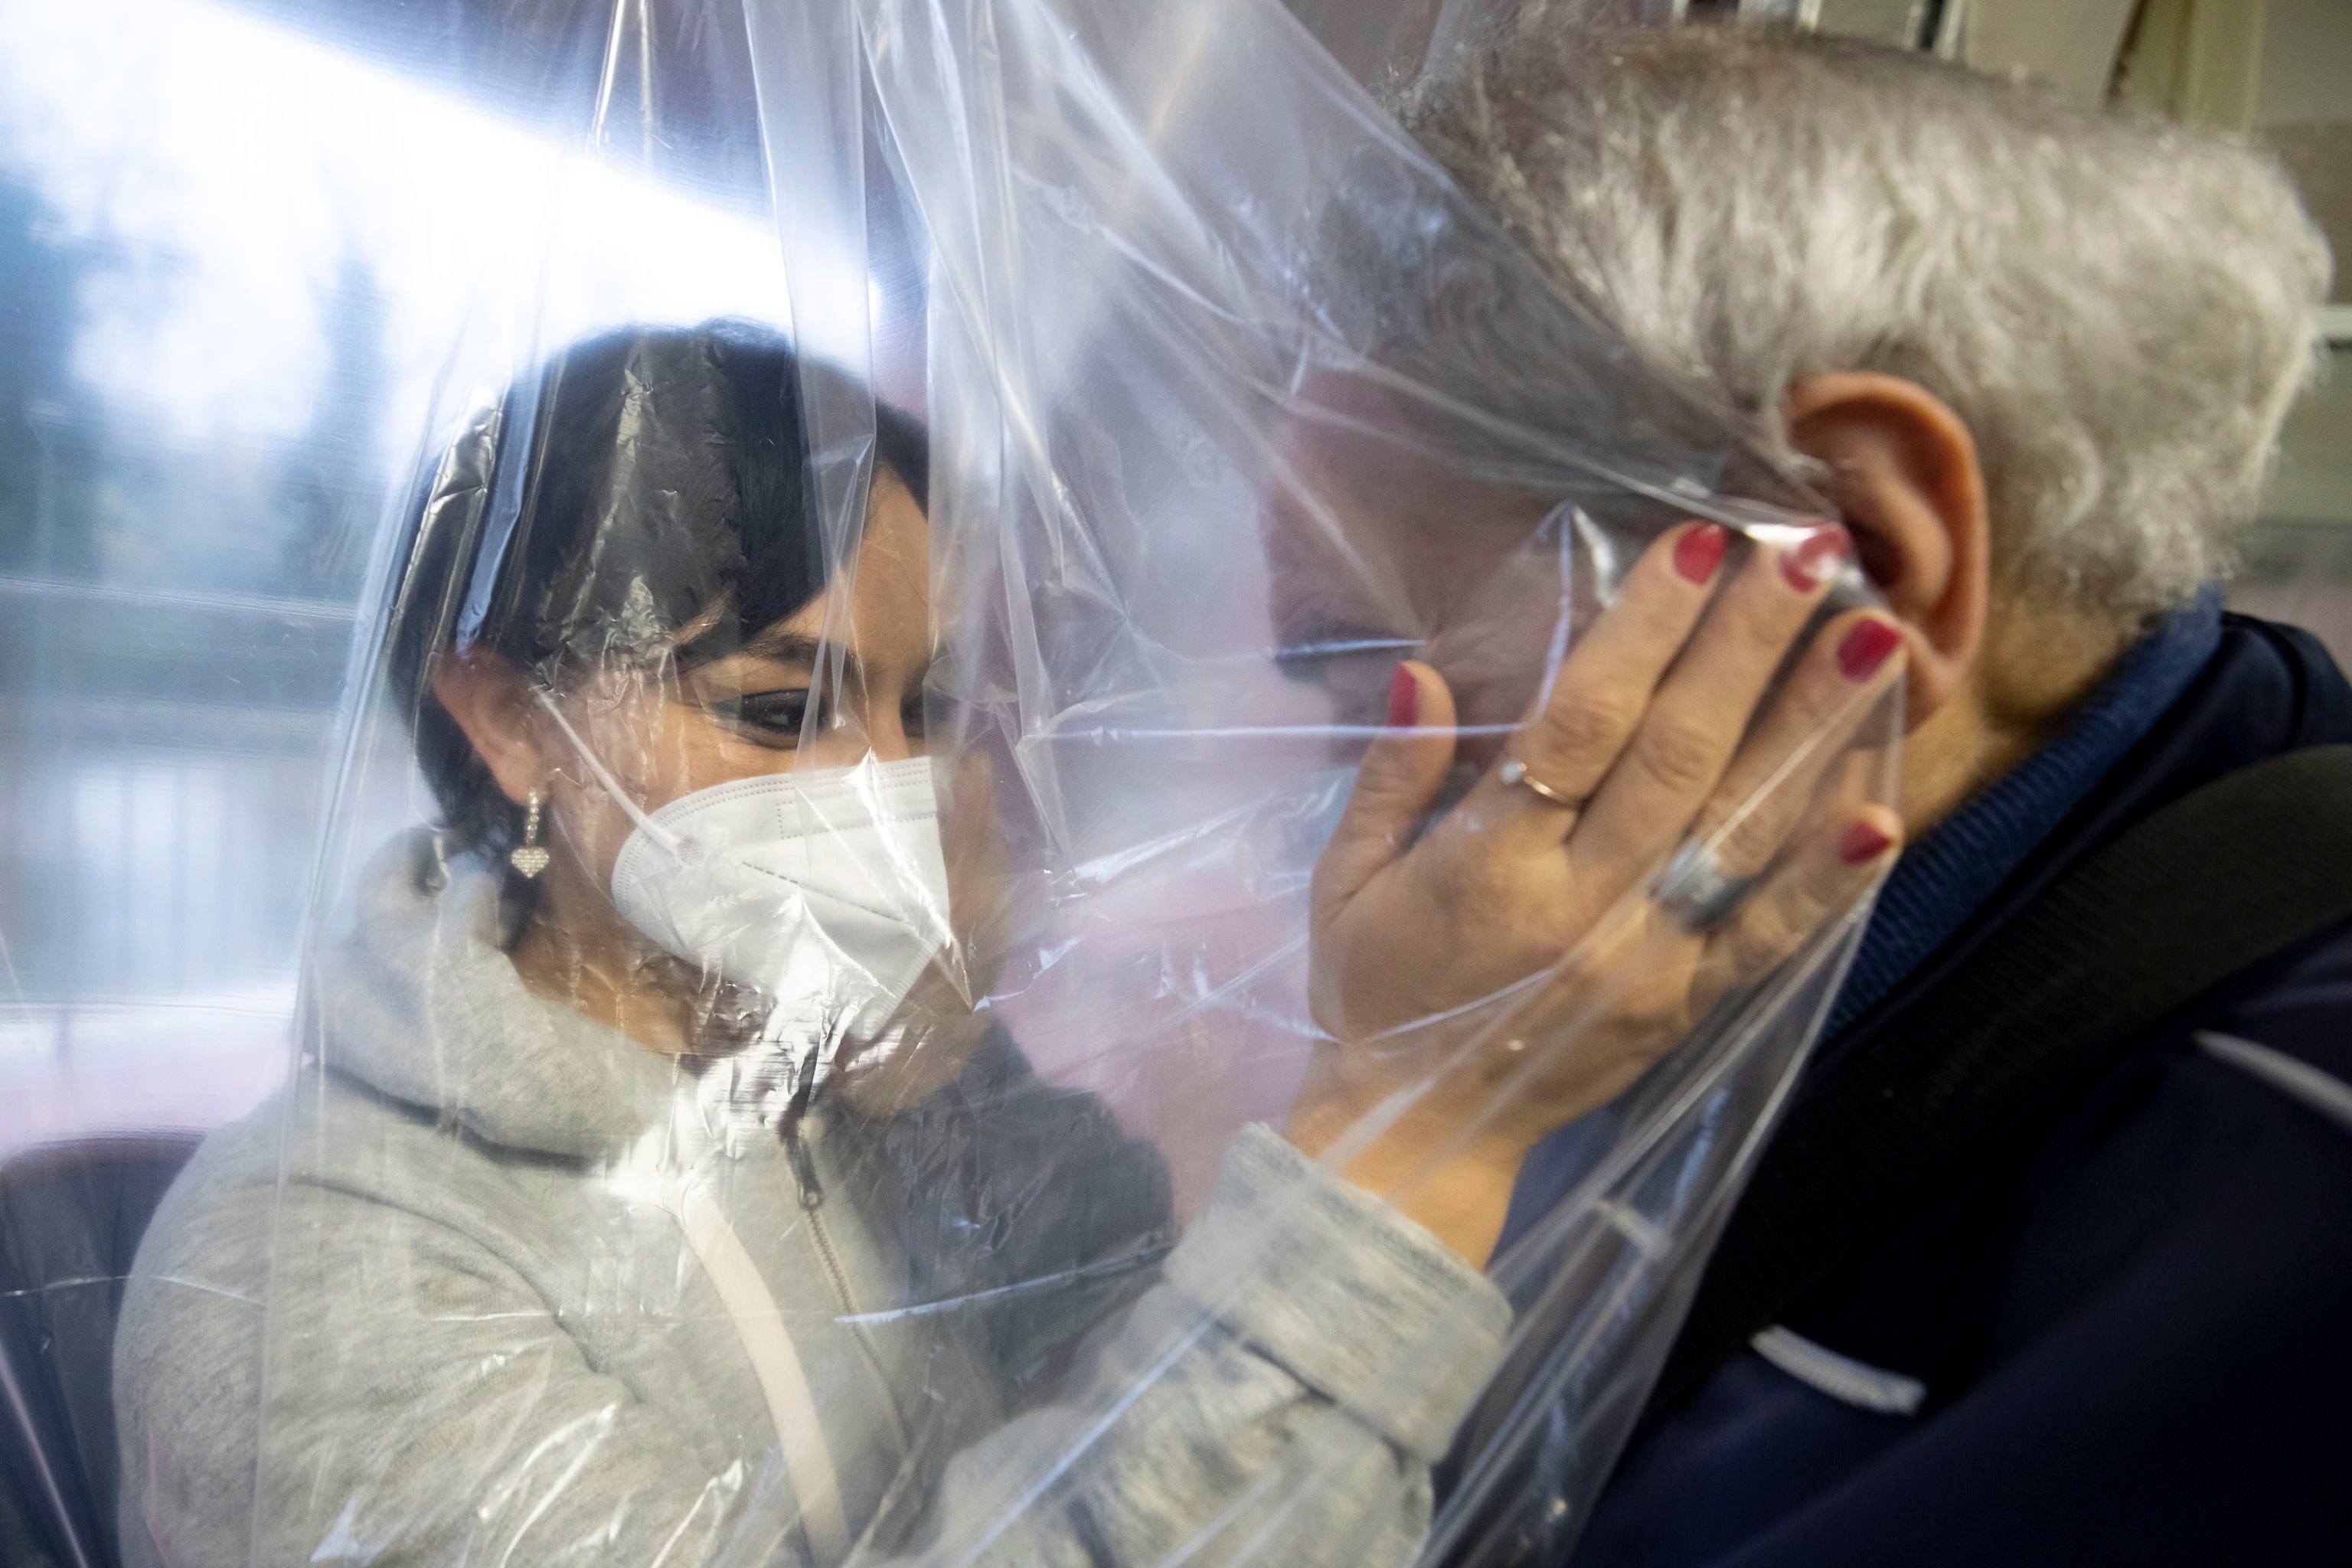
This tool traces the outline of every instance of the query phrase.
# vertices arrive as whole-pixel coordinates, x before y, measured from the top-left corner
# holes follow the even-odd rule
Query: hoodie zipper
[[[822,1214],[826,1194],[816,1169],[814,1154],[799,1129],[807,1106],[807,1079],[778,1127],[799,1192],[811,1238],[835,1296],[844,1322],[883,1395],[884,1405],[902,1458],[911,1453],[911,1442],[898,1401],[877,1349],[861,1321],[846,1274]]]

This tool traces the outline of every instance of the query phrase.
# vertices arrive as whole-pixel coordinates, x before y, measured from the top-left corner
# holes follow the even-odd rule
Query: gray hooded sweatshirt
[[[1419,1228],[1321,1172],[1264,1128],[1234,1141],[1211,1204],[1178,1240],[1167,1221],[1165,1169],[1089,1096],[1043,1086],[1001,1037],[982,1047],[960,1084],[892,1118],[777,1104],[758,1060],[681,1064],[529,992],[495,941],[495,882],[439,862],[425,837],[389,849],[364,881],[352,941],[317,963],[309,1048],[290,1085],[257,1113],[210,1137],[166,1199],[139,1251],[116,1348],[123,1550],[128,1564],[680,1564],[1218,1562],[1370,1564],[1406,1562],[1429,1524],[1430,1468],[1498,1358],[1510,1311],[1499,1293]]]

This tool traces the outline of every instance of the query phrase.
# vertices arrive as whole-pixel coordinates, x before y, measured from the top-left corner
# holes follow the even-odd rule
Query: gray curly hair
[[[2127,620],[2159,612],[2229,570],[2237,527],[2253,515],[2287,409],[2315,371],[2313,307],[2327,293],[2328,250],[2274,162],[2248,145],[2150,119],[2081,111],[2040,87],[1855,41],[1744,26],[1595,31],[1537,18],[1456,55],[1401,99],[1400,118],[1433,157],[1662,371],[1709,384],[1729,397],[1767,453],[1795,462],[1779,411],[1791,380],[1814,373],[1870,369],[1912,379],[1948,403],[1975,434],[1988,482],[1997,570],[2006,591]]]

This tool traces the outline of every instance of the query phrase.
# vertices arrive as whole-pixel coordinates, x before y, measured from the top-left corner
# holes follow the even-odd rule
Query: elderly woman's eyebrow
[[[1272,657],[1277,665],[1303,664],[1328,658],[1382,652],[1408,652],[1421,647],[1422,641],[1338,617],[1318,617],[1281,630]]]

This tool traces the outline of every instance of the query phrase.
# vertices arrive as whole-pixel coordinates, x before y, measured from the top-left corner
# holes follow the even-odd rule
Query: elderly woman
[[[1405,107],[1408,128],[1654,366],[1727,392],[1762,447],[1811,464],[1834,497],[1907,649],[1903,820],[1912,845],[1885,889],[1812,1066],[1724,1240],[1655,1402],[1576,1555],[1593,1564],[2315,1563],[2342,1558],[2341,1478],[2352,1462],[2352,939],[2341,851],[2252,819],[2135,900],[2046,904],[2049,889],[2204,786],[2286,776],[2269,765],[2352,735],[2352,689],[2307,634],[2221,612],[2218,587],[2313,360],[2310,309],[2326,293],[2326,251],[2277,168],[2250,149],[2171,125],[2075,110],[2037,87],[1850,42],[1736,27],[1595,35],[1540,17],[1458,61]],[[1969,1142],[1957,1108],[2036,1074],[2056,1039],[2009,1012],[2045,984],[2090,1017],[2147,1015],[2074,1078]],[[1536,1152],[1521,1180],[1530,1212],[1573,1168],[1572,1133]],[[2308,794],[2273,800],[2277,822],[2341,823]],[[1418,548],[1401,527],[1349,542],[1355,554]],[[2249,943],[2291,893],[2315,914]],[[1979,1021],[1966,1059],[1919,1049],[1958,1038],[1959,1010]],[[2108,952],[2091,938],[2136,916],[2147,935]]]

